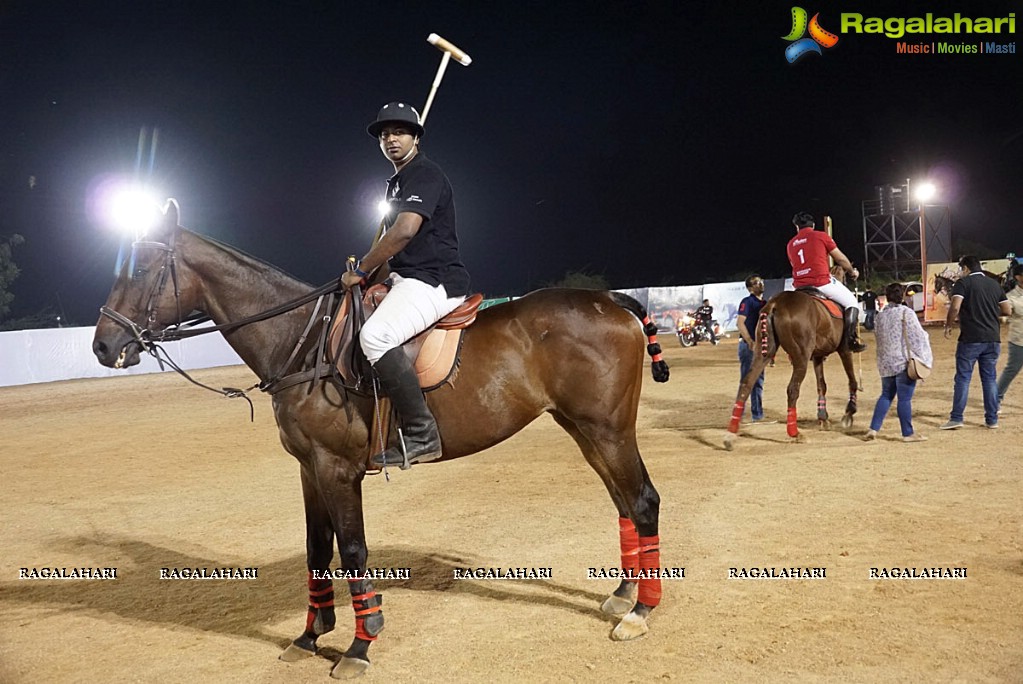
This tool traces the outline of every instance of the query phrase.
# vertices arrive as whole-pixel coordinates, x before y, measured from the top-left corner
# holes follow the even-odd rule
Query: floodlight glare
[[[122,232],[139,236],[144,235],[158,222],[160,215],[160,205],[154,194],[140,187],[130,187],[121,190],[112,196],[109,204],[108,217],[113,227]]]
[[[916,199],[922,202],[926,202],[934,198],[936,194],[936,188],[933,183],[925,182],[917,186],[915,193]]]
[[[387,216],[389,212],[390,208],[389,203],[385,200],[380,200],[377,206],[379,212],[381,216]]]

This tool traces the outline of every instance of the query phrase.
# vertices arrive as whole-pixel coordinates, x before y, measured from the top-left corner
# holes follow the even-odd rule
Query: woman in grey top
[[[1023,263],[1017,262],[1006,276],[1015,279],[1016,286],[1006,294],[1012,310],[1009,320],[1008,343],[1008,360],[997,380],[997,392],[999,406],[1002,401],[1010,384],[1023,366]]]
[[[875,317],[874,326],[878,369],[882,382],[882,391],[876,403],[870,427],[865,436],[865,440],[874,440],[893,401],[897,396],[897,412],[904,442],[925,441],[926,437],[914,431],[912,423],[912,397],[915,391],[916,381],[909,378],[906,371],[910,355],[930,367],[934,362],[928,335],[923,329],[914,311],[903,304],[904,290],[900,283],[890,283],[885,290],[888,305]]]

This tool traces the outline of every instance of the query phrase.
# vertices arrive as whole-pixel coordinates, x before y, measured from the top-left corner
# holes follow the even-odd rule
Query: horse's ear
[[[163,209],[165,226],[171,228],[176,227],[180,225],[180,209],[177,200],[173,198],[168,198]]]
[[[163,215],[154,226],[148,232],[148,238],[153,240],[169,242],[179,225],[179,208],[176,200],[168,199],[165,204],[162,211]]]

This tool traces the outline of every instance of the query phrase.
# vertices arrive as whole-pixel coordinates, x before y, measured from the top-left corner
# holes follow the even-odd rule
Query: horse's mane
[[[309,283],[296,277],[283,269],[259,257],[250,254],[241,249],[226,243],[210,236],[200,234],[192,230],[181,228],[185,231],[199,239],[217,246],[237,259],[261,266],[268,270],[286,278],[301,286],[312,288],[313,286]]]

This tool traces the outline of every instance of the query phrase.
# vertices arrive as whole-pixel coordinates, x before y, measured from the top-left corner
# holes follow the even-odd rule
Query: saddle
[[[844,320],[844,311],[840,305],[827,297],[819,290],[816,287],[810,286],[795,287],[795,291],[801,292],[814,298],[820,302],[831,316],[837,319]]]
[[[452,379],[457,367],[462,336],[465,329],[474,322],[483,298],[482,294],[477,293],[470,296],[454,310],[431,327],[407,341],[401,347],[412,362],[424,391],[433,390]],[[369,318],[390,291],[389,284],[378,284],[369,287],[361,297],[356,298],[356,288],[349,289],[341,302],[328,338],[329,355],[344,385],[352,389],[371,390],[372,369],[358,342],[359,332],[364,321]]]

